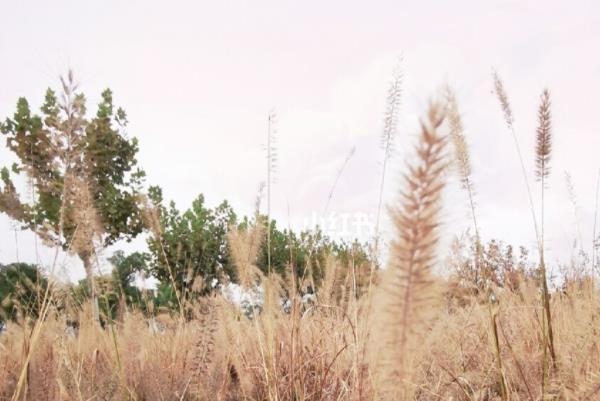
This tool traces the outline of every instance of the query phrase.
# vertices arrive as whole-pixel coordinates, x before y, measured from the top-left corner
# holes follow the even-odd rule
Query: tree
[[[154,213],[149,213],[153,236],[147,240],[150,252],[149,272],[161,282],[159,288],[164,306],[190,298],[192,294],[203,295],[215,288],[212,282],[238,281],[235,267],[231,259],[231,250],[227,234],[232,226],[244,232],[257,222],[245,216],[238,222],[236,214],[226,200],[213,209],[206,207],[202,194],[198,196],[190,209],[181,213],[172,202],[165,207],[160,187],[150,187],[149,195]],[[358,290],[364,286],[363,278],[366,265],[370,262],[365,246],[357,242],[349,243],[333,241],[319,230],[307,230],[297,233],[288,229],[279,230],[275,220],[270,220],[270,248],[267,242],[266,229],[260,241],[261,245],[256,264],[263,274],[275,273],[287,279],[293,268],[298,288],[317,288],[325,274],[326,262],[329,255],[338,257],[344,268],[352,269],[352,277]],[[266,227],[267,216],[259,214],[256,218]]]
[[[319,281],[323,274],[322,270],[327,254],[332,251],[333,242],[319,230],[312,231],[306,230],[297,234],[290,230],[286,229],[282,231],[277,228],[277,222],[271,218],[270,231],[271,244],[270,247],[270,259],[271,271],[275,272],[283,276],[287,274],[289,264],[293,266],[296,276],[302,278],[310,278],[311,284]],[[257,262],[258,267],[266,274],[269,268],[268,253],[268,247],[264,244]],[[248,224],[244,222],[241,224]]]
[[[210,291],[212,281],[219,278],[223,274],[232,277],[234,271],[230,258],[226,235],[229,228],[236,220],[236,216],[230,205],[225,201],[213,209],[206,207],[203,195],[199,195],[192,203],[192,207],[183,213],[178,210],[172,201],[167,208],[162,203],[162,192],[154,186],[149,193],[159,212],[160,234],[149,238],[148,243],[151,256],[149,270],[161,282],[174,284],[178,292],[184,296],[188,296],[190,292],[204,293]]]
[[[95,250],[95,243],[107,246],[121,239],[130,240],[141,232],[144,227],[142,216],[137,202],[145,174],[137,165],[138,141],[126,135],[127,117],[123,109],[114,107],[112,93],[109,89],[103,91],[96,115],[87,118],[84,94],[79,92],[71,71],[66,80],[61,78],[62,92],[59,99],[53,89],[47,89],[40,116],[33,113],[26,98],[19,98],[15,114],[0,124],[0,130],[6,137],[6,145],[18,159],[11,169],[3,168],[0,175],[0,211],[20,223],[22,228],[33,230],[48,244],[59,246],[64,250],[76,254],[82,260],[93,299],[96,299],[92,260]],[[11,176],[21,174],[26,176],[30,185],[33,199],[28,203],[19,194]]]
[[[135,305],[142,306],[140,303],[141,298],[139,289],[134,284],[135,274],[146,271],[148,255],[144,253],[136,252],[127,255],[122,251],[118,250],[107,260],[112,264],[113,268],[111,275],[111,280],[119,299],[124,300],[127,305]]]
[[[357,282],[357,287],[362,287],[366,284],[362,280],[366,264],[371,262],[367,250],[367,246],[356,241],[349,243],[333,240],[326,235],[318,228],[314,230],[304,230],[298,233],[289,229],[279,230],[275,220],[271,219],[270,230],[270,261],[271,271],[285,277],[290,274],[290,267],[292,267],[299,285],[303,283],[314,288],[320,286],[322,280],[325,275],[326,261],[330,255],[338,258],[344,268],[348,268],[352,265],[357,270],[355,276],[361,278]],[[269,270],[269,250],[266,242],[263,238],[263,245],[258,257],[257,265],[263,273],[267,274]],[[248,229],[251,223],[248,218],[244,218],[239,225],[239,229]],[[261,216],[266,222],[267,216]]]
[[[112,271],[108,274],[101,275],[95,278],[95,282],[100,294],[98,298],[99,317],[101,323],[105,324],[123,315],[128,307],[132,307],[137,308],[142,311],[146,311],[146,304],[142,301],[143,296],[142,291],[134,285],[135,274],[146,270],[147,254],[136,252],[127,255],[122,251],[118,249],[108,260],[112,266]],[[81,280],[78,284],[72,287],[72,297],[76,300],[78,304],[83,304],[91,295],[89,284],[86,280]]]

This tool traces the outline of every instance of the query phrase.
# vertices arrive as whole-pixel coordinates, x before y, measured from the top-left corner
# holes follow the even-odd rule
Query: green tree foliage
[[[289,229],[278,230],[276,220],[271,220],[270,228],[271,232],[271,266],[274,272],[287,279],[293,269],[296,276],[298,285],[306,290],[309,286],[313,289],[319,286],[325,275],[326,261],[329,256],[336,256],[344,267],[355,266],[360,270],[367,270],[366,264],[370,262],[366,245],[355,242],[348,243],[343,241],[337,241],[333,240],[323,233],[318,227],[313,230],[304,230],[297,233]],[[268,270],[268,258],[266,242],[263,241],[263,246],[256,265],[266,274]],[[249,220],[245,217],[238,227],[244,229],[249,226]],[[366,284],[362,282],[358,285]]]
[[[13,263],[8,265],[0,265],[0,321],[16,320],[27,317],[37,318],[43,297],[48,284],[47,280],[35,265],[23,263]]]
[[[155,235],[148,239],[150,254],[149,272],[161,282],[160,291],[163,306],[176,301],[174,292],[170,289],[174,281],[177,291],[184,297],[206,294],[213,289],[213,283],[215,279],[222,283],[228,280],[237,282],[236,271],[231,260],[227,234],[229,227],[236,225],[241,230],[248,229],[254,222],[246,216],[238,222],[236,214],[226,201],[211,209],[206,206],[202,194],[193,202],[192,207],[183,213],[178,210],[172,201],[167,207],[163,205],[162,193],[159,188],[153,187],[150,192],[151,199],[159,212],[160,235]],[[318,286],[325,274],[326,260],[329,255],[337,256],[346,267],[351,265],[360,271],[368,271],[367,263],[369,259],[365,246],[358,243],[349,243],[333,241],[318,229],[313,231],[307,230],[297,233],[288,229],[279,230],[276,221],[271,220],[270,228],[271,248],[270,254],[272,271],[287,279],[293,268],[299,289],[310,290]],[[269,270],[269,258],[265,231],[257,263],[262,272],[267,274]],[[266,224],[267,217],[260,215],[256,217]],[[364,275],[354,275],[361,279]],[[362,281],[356,284],[362,286]]]
[[[167,208],[163,205],[161,191],[155,187],[149,192],[153,202],[159,210],[159,221],[161,233],[159,237],[153,236],[147,240],[151,256],[149,267],[150,272],[159,280],[164,283],[169,283],[173,280],[178,291],[184,296],[188,296],[192,292],[204,293],[210,290],[213,279],[217,279],[223,274],[233,276],[233,269],[230,258],[226,235],[229,228],[236,220],[236,216],[230,205],[225,201],[215,208],[207,208],[202,194],[193,201],[191,208],[182,213],[176,208],[172,201]]]
[[[290,274],[290,267],[293,267],[297,277],[308,279],[311,285],[318,283],[323,275],[323,269],[328,252],[332,252],[334,243],[318,229],[314,231],[305,230],[297,234],[289,229],[278,230],[276,221],[272,219],[270,223],[271,253],[271,266],[274,272],[279,274],[284,277]],[[258,258],[257,265],[265,274],[268,272],[268,255],[266,242],[263,241],[263,246]],[[246,228],[249,220],[245,219],[240,224],[240,228]]]
[[[146,311],[146,300],[141,290],[135,286],[134,282],[136,274],[142,272],[146,271],[148,254],[137,252],[127,255],[122,251],[118,250],[108,260],[112,266],[112,271],[108,274],[100,276],[95,279],[99,295],[98,301],[100,316],[103,321],[110,319],[115,319],[122,315],[128,308]],[[91,297],[91,292],[87,280],[81,280],[73,289],[73,296],[78,303],[82,304]]]
[[[31,229],[49,244],[57,245],[78,255],[84,263],[90,284],[94,292],[92,266],[93,240],[98,239],[105,247],[121,239],[130,240],[141,232],[144,227],[142,216],[137,202],[145,174],[137,165],[138,141],[126,135],[127,118],[123,109],[114,107],[112,93],[109,89],[103,91],[96,114],[88,117],[86,110],[86,98],[79,91],[70,72],[68,78],[62,81],[62,92],[59,97],[53,89],[47,90],[40,114],[34,114],[26,98],[19,98],[15,114],[0,124],[0,130],[6,138],[6,144],[18,160],[10,169],[3,167],[0,176],[0,210],[19,223],[23,229]],[[35,195],[31,202],[25,201],[14,184],[12,176],[21,174],[27,178]]]
[[[172,285],[168,282],[164,282],[158,284],[154,295],[152,299],[153,310],[152,312],[158,313],[167,311],[173,311],[178,309],[178,302],[174,291]]]
[[[140,290],[134,285],[135,275],[146,271],[148,255],[144,253],[137,252],[127,255],[122,251],[118,250],[108,260],[113,267],[111,274],[111,281],[113,284],[114,291],[119,298],[125,300],[128,305],[133,305],[142,306]]]

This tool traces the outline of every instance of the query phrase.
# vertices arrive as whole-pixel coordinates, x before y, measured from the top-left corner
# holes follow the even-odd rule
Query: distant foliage
[[[539,279],[539,270],[529,258],[529,252],[525,247],[521,246],[517,249],[498,240],[493,240],[481,245],[480,259],[478,264],[475,259],[477,243],[474,237],[456,238],[451,246],[451,255],[447,261],[453,273],[462,287],[471,291],[471,293],[481,294],[485,293],[485,289],[490,286],[517,290],[526,279]]]
[[[109,320],[121,318],[128,309],[148,312],[148,302],[153,300],[154,294],[144,295],[142,290],[136,286],[134,282],[136,274],[145,272],[147,268],[147,255],[137,252],[127,255],[122,251],[116,251],[108,260],[112,266],[110,273],[98,276],[95,279],[98,292],[98,303],[101,321],[105,323]],[[87,280],[83,280],[70,288],[71,294],[77,305],[83,305],[92,296]]]
[[[245,217],[238,221],[237,215],[226,200],[214,208],[206,207],[203,195],[198,196],[194,201],[191,208],[183,212],[179,211],[173,202],[165,206],[160,188],[153,187],[150,192],[151,200],[156,209],[156,230],[158,235],[153,235],[148,239],[149,255],[148,272],[165,285],[171,283],[171,273],[177,290],[185,297],[207,294],[216,288],[216,283],[239,282],[239,272],[234,268],[231,258],[231,243],[228,239],[228,234],[232,231],[243,233],[254,225],[257,217],[265,229],[261,230],[257,241],[259,245],[256,267],[265,275],[269,270],[269,258],[267,245],[266,216],[259,215],[253,219]],[[335,255],[348,263],[352,262],[363,268],[370,261],[366,245],[332,240],[319,230],[297,232],[287,229],[279,230],[276,221],[271,220],[270,229],[270,255],[272,271],[287,279],[293,269],[298,280],[296,285],[303,286],[305,290],[314,291],[324,276],[327,255]]]
[[[215,208],[210,208],[205,205],[204,197],[200,195],[193,202],[191,208],[183,212],[178,211],[173,201],[167,206],[163,205],[162,193],[157,187],[151,191],[152,200],[158,211],[159,236],[153,236],[148,239],[148,244],[150,256],[149,269],[150,273],[160,281],[166,283],[170,283],[172,273],[177,290],[183,293],[205,293],[210,290],[212,281],[219,278],[223,275],[233,275],[233,270],[230,260],[230,253],[227,243],[227,233],[230,226],[236,222],[236,216],[229,204],[225,201]]]
[[[39,309],[48,284],[47,280],[44,275],[35,265],[23,263],[13,263],[8,265],[0,265],[0,321],[16,321],[27,317],[36,318],[39,316]]]

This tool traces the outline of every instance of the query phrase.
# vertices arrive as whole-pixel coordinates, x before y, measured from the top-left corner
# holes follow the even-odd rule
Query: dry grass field
[[[263,306],[245,312],[217,292],[204,296],[184,299],[177,293],[178,309],[150,317],[146,311],[125,307],[116,318],[97,323],[89,303],[74,307],[61,283],[52,281],[42,295],[38,317],[23,316],[9,323],[0,338],[0,400],[135,400],[139,401],[216,400],[296,401],[445,400],[483,401],[488,400],[600,400],[600,291],[590,265],[566,275],[562,286],[549,288],[544,258],[543,209],[531,207],[541,256],[529,267],[502,264],[484,255],[475,205],[468,146],[463,134],[459,108],[451,89],[444,89],[422,118],[420,134],[402,178],[402,191],[389,206],[395,230],[386,266],[380,269],[367,263],[327,258],[324,275],[310,303],[302,300],[302,284],[292,268],[285,276],[257,268],[258,249],[264,235],[264,223],[258,218],[245,229],[234,228],[227,234],[239,283],[245,290],[262,289]],[[439,255],[439,229],[443,190],[448,174],[459,174],[473,218],[474,237],[463,257]],[[543,192],[552,155],[551,94],[545,90],[540,98],[536,152],[536,174]],[[514,136],[512,111],[500,78],[495,75],[495,88],[509,131]],[[155,238],[163,235],[155,213],[148,207],[145,221]]]

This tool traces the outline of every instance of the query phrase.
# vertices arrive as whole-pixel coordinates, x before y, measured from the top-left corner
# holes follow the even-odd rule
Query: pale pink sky
[[[539,94],[545,85],[552,89],[555,136],[554,169],[547,202],[548,253],[566,262],[575,233],[574,214],[565,190],[564,170],[570,171],[579,200],[582,237],[591,248],[596,172],[600,165],[597,155],[600,143],[596,98],[600,92],[600,6],[594,1],[282,1],[106,1],[98,2],[66,1],[8,1],[0,3],[0,119],[13,113],[18,96],[25,96],[37,107],[47,86],[57,86],[57,76],[72,67],[92,104],[105,86],[113,89],[116,100],[130,115],[129,133],[140,138],[140,162],[147,172],[149,182],[162,186],[166,197],[185,209],[201,191],[211,206],[226,198],[241,212],[250,212],[259,183],[265,179],[266,113],[275,106],[279,117],[280,166],[273,192],[273,210],[281,225],[291,224],[298,228],[303,220],[321,212],[338,169],[353,146],[357,149],[339,183],[328,210],[353,216],[375,213],[382,152],[378,148],[387,83],[398,54],[404,54],[405,85],[395,161],[389,174],[385,200],[392,203],[399,182],[398,173],[406,150],[412,145],[419,117],[436,88],[448,80],[457,90],[472,154],[479,213],[484,237],[497,237],[516,244],[533,245],[533,232],[516,154],[492,91],[491,70],[495,66],[503,77],[515,112],[517,131],[530,171],[533,167],[533,143]],[[444,214],[447,232],[460,233],[469,227],[464,198],[452,177]],[[15,261],[17,251],[10,221],[0,216],[0,263]],[[32,233],[18,233],[20,260],[35,261]],[[74,278],[83,274],[75,260],[63,258],[64,269]],[[11,161],[9,153],[0,147],[0,165]],[[48,250],[42,250],[42,262],[50,263]],[[142,240],[126,249],[144,246]]]

